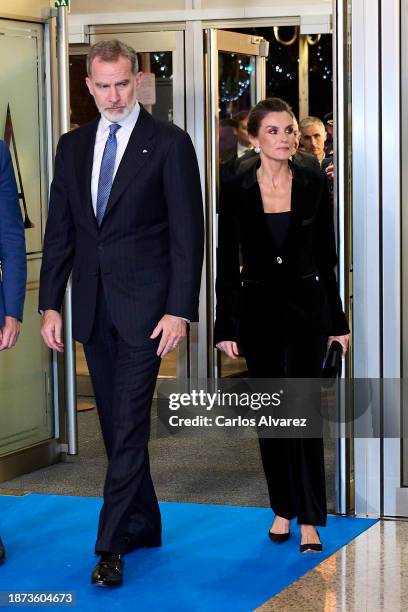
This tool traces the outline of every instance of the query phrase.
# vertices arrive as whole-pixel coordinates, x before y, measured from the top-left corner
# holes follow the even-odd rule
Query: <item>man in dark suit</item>
[[[241,160],[248,155],[252,153],[253,149],[248,137],[247,124],[250,110],[244,110],[237,113],[232,120],[235,125],[233,129],[237,141],[233,148],[226,154],[225,158],[221,158],[220,171],[220,176],[222,181],[228,180],[236,174]]]
[[[319,118],[310,116],[304,118],[300,123],[300,137],[302,146],[306,152],[314,155],[324,170],[333,163],[333,155],[327,156],[326,151],[327,133],[324,123]]]
[[[18,339],[23,313],[26,283],[26,255],[24,229],[13,168],[9,151],[7,145],[0,139],[0,351],[13,348]],[[0,537],[0,565],[5,561],[5,549]]]
[[[41,272],[39,309],[43,312],[42,334],[47,346],[58,351],[63,350],[60,310],[68,278],[72,270],[73,336],[83,344],[94,388],[100,421],[109,462],[95,550],[101,557],[91,578],[95,585],[117,586],[122,583],[122,555],[139,547],[161,546],[161,517],[150,473],[148,453],[150,409],[161,358],[174,349],[186,335],[187,322],[198,320],[198,300],[203,252],[203,218],[200,179],[195,152],[189,136],[178,127],[154,120],[137,101],[136,92],[141,80],[135,50],[117,41],[103,41],[93,46],[89,54],[87,85],[101,114],[101,119],[62,136],[57,150]]]

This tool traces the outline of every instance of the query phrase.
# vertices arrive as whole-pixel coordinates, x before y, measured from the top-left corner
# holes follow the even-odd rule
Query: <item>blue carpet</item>
[[[298,552],[299,536],[298,527],[292,522],[293,537],[282,545],[273,545],[266,536],[273,515],[269,509],[228,506],[214,506],[183,503],[161,503],[165,531],[163,546],[157,549],[139,550],[125,557],[125,585],[119,590],[98,589],[90,585],[89,578],[96,560],[93,551],[96,523],[101,503],[101,499],[32,494],[24,497],[0,497],[0,530],[7,547],[7,562],[0,569],[0,591],[74,591],[77,605],[64,608],[75,610],[133,610],[154,612],[250,612],[375,523],[376,520],[329,516],[327,527],[319,529],[324,545],[324,554],[302,555]]]

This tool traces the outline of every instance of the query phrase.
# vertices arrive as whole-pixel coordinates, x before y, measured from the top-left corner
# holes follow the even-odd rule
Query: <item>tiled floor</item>
[[[408,609],[408,521],[381,521],[366,531],[337,553],[330,557],[259,608],[257,612],[404,612]]]

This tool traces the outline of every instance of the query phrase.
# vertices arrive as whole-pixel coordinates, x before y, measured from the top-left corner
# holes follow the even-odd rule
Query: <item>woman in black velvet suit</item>
[[[250,377],[260,378],[320,378],[325,353],[334,339],[342,343],[344,355],[348,347],[349,329],[339,294],[334,270],[337,260],[333,223],[333,210],[326,177],[319,169],[301,167],[290,160],[296,137],[293,124],[294,116],[286,102],[276,97],[259,102],[249,114],[248,129],[252,143],[260,154],[259,162],[223,186],[220,201],[217,280],[217,312],[215,328],[216,347],[232,358],[238,357],[238,341],[243,349]],[[326,506],[323,443],[321,438],[260,438],[260,449],[272,507],[276,517],[269,533],[272,540],[279,543],[289,538],[290,520],[296,517],[301,527],[301,552],[322,550],[316,526],[326,524]],[[243,268],[239,269],[239,248],[242,252]]]

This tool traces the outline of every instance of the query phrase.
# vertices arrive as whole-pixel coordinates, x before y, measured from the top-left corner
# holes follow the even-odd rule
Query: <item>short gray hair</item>
[[[320,118],[312,116],[307,116],[309,117],[306,117],[300,121],[299,126],[300,130],[301,130],[310,126],[316,124],[325,129],[325,126],[323,122]]]
[[[92,46],[87,56],[87,73],[89,78],[91,75],[91,69],[93,60],[98,58],[102,61],[109,62],[114,62],[118,61],[119,57],[124,57],[130,60],[132,71],[135,75],[138,71],[138,60],[136,51],[131,47],[118,40],[102,40]]]

